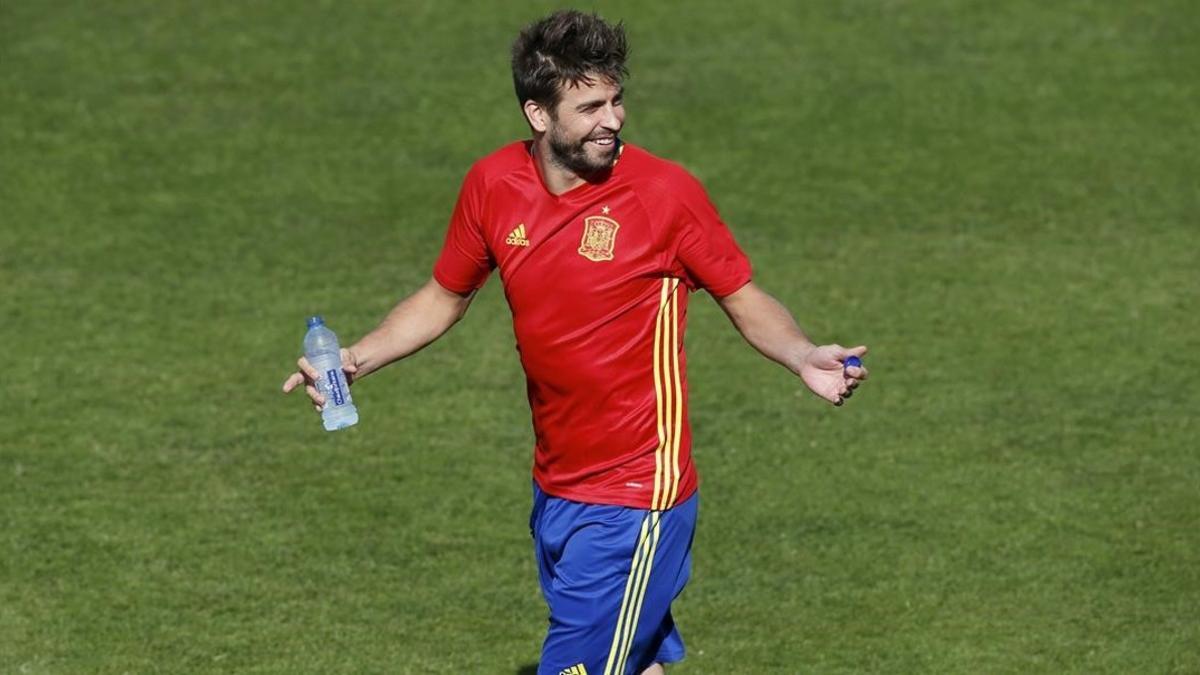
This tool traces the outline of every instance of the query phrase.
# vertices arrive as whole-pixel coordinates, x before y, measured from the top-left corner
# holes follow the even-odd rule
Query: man
[[[575,11],[560,11],[524,29],[513,46],[512,66],[517,97],[534,138],[511,144],[476,162],[465,179],[432,280],[396,306],[376,329],[343,352],[344,367],[350,378],[360,378],[422,348],[457,323],[490,273],[498,269],[512,313],[518,349],[526,375],[535,432],[533,532],[541,584],[551,615],[538,673],[607,675],[663,672],[662,664],[681,660],[685,652],[669,608],[687,581],[697,505],[697,476],[691,460],[683,338],[689,290],[707,289],[753,347],[798,375],[814,393],[839,406],[867,376],[867,370],[843,362],[866,353],[866,347],[814,346],[782,305],[752,284],[750,266],[699,183],[682,168],[621,141],[626,45],[623,27]],[[318,410],[323,402],[312,367],[303,358],[283,389],[288,392],[303,383]]]

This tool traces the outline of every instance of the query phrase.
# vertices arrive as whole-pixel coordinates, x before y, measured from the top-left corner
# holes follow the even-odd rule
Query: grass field
[[[1200,673],[1200,387],[1200,7],[1190,0],[694,2],[599,4],[605,17],[625,19],[633,45],[626,139],[683,163],[703,180],[755,265],[757,281],[789,305],[816,339],[870,344],[873,380],[844,410],[826,407],[746,346],[710,300],[695,300],[688,339],[695,451],[704,486],[693,581],[675,610],[691,652],[674,673]],[[298,352],[307,314],[322,312],[346,341],[361,335],[428,276],[461,178],[473,159],[526,132],[510,88],[506,49],[518,28],[553,7],[550,3],[7,1],[0,3],[0,343],[13,358],[0,386],[0,673],[527,673],[536,661],[545,619],[527,532],[531,427],[506,307],[494,279],[459,326],[430,349],[355,386],[363,422],[351,431],[327,435],[302,400],[278,392]]]

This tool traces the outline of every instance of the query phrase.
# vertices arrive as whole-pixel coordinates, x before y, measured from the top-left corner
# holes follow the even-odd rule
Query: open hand
[[[850,356],[861,357],[867,353],[867,346],[859,346],[848,349],[836,344],[815,347],[809,351],[801,363],[798,374],[807,386],[817,395],[838,407],[852,396],[854,391],[869,376],[866,367],[857,366],[845,367],[843,362]]]
[[[318,371],[308,362],[307,358],[302,356],[297,362],[298,371],[293,373],[283,382],[282,389],[284,393],[289,393],[301,384],[305,384],[305,390],[312,402],[316,411],[320,413],[326,400],[316,385],[320,377]],[[347,386],[353,383],[355,373],[359,370],[355,355],[348,348],[341,348],[340,353]]]

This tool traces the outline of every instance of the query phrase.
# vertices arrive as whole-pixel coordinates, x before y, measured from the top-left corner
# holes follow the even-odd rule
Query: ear
[[[544,133],[548,129],[549,119],[549,111],[540,104],[531,100],[526,100],[523,105],[523,111],[529,124],[534,131],[538,133]]]

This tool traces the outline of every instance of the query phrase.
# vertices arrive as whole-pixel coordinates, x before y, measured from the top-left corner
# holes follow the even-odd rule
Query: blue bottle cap
[[[311,329],[311,328],[324,325],[324,319],[319,315],[315,315],[307,318],[307,328]]]
[[[856,356],[848,356],[844,361],[844,368],[853,367],[861,367],[862,363],[860,358]]]

